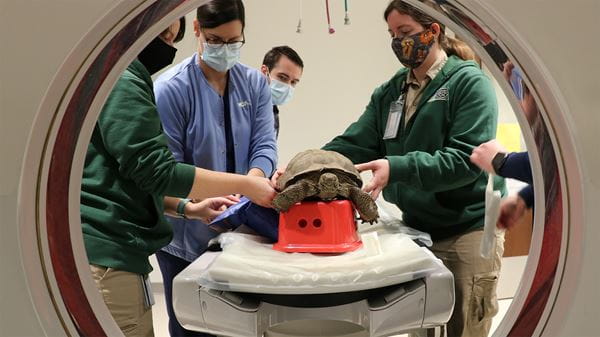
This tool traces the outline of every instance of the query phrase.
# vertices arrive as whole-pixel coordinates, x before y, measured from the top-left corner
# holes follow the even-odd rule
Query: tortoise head
[[[318,188],[319,192],[318,197],[323,200],[326,201],[334,199],[339,193],[340,187],[340,183],[337,176],[335,174],[327,172],[322,174],[319,178],[318,184]]]

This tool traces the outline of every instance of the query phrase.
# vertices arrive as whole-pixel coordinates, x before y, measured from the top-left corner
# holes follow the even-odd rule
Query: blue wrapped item
[[[522,76],[519,70],[515,67],[516,68],[513,68],[511,72],[510,83],[513,90],[518,100],[521,101],[524,99],[524,85],[523,81]]]
[[[238,203],[230,207],[211,222],[208,226],[219,232],[224,232],[232,230],[243,224],[254,230],[258,234],[265,237],[274,242],[278,240],[279,213],[275,210],[271,208],[266,208],[255,204],[246,197],[242,197]]]

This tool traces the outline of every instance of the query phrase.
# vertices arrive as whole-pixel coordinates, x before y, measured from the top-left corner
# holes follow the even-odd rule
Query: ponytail
[[[473,50],[464,42],[455,38],[451,38],[440,32],[439,38],[439,42],[442,49],[446,52],[448,56],[454,55],[466,61],[471,60],[476,61],[476,56]]]

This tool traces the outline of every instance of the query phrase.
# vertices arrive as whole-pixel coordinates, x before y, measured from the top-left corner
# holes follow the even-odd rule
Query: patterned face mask
[[[429,53],[431,47],[435,41],[433,30],[428,29],[419,33],[401,38],[393,38],[391,43],[392,49],[399,60],[405,67],[413,69],[419,67],[423,62]]]

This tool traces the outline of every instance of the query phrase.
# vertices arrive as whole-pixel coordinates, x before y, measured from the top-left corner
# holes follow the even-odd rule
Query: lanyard
[[[228,77],[226,86],[224,92],[223,98],[224,110],[224,124],[225,130],[226,152],[226,172],[232,173],[236,173],[235,156],[235,151],[232,127],[231,114],[230,100],[229,89],[229,84],[230,78]]]
[[[405,79],[401,90],[400,95],[396,101],[391,102],[383,139],[385,140],[389,139],[393,139],[397,137],[397,135],[402,117],[406,100],[406,96],[408,91],[408,85]]]

